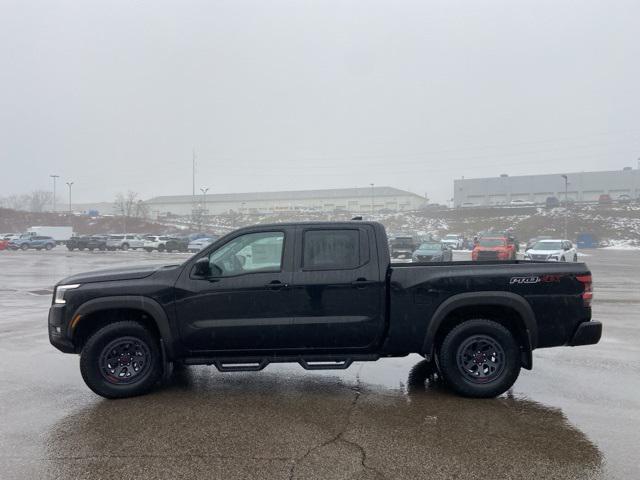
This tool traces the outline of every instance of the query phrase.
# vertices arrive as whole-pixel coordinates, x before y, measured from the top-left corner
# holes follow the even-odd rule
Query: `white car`
[[[510,203],[511,206],[533,206],[535,205],[534,202],[525,200],[517,199],[516,200],[512,200]]]
[[[189,252],[198,252],[209,245],[215,241],[215,239],[211,238],[201,238],[194,240],[189,243],[187,248]]]
[[[529,249],[524,253],[524,260],[543,261],[578,262],[577,250],[571,241],[562,239],[545,239],[537,242]]]
[[[441,243],[453,249],[458,249],[462,248],[464,241],[463,236],[456,234],[447,234],[441,241]]]
[[[113,250],[120,249],[125,250],[132,249],[143,248],[144,244],[144,240],[137,235],[131,234],[117,234],[113,235],[109,235],[106,241],[106,246],[107,250]]]
[[[162,252],[166,249],[166,242],[171,238],[168,236],[145,236],[143,240],[144,240],[143,249],[149,252],[155,250]]]

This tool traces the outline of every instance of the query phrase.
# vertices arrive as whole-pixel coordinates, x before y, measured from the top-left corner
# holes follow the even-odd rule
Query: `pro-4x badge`
[[[540,282],[541,278],[538,276],[527,276],[525,277],[511,277],[509,284],[535,284]]]

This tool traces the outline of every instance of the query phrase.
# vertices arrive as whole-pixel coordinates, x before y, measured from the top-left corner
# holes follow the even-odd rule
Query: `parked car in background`
[[[216,239],[204,237],[206,238],[199,238],[190,242],[188,245],[188,251],[191,252],[198,252],[209,245],[215,241],[215,240]]]
[[[123,250],[143,248],[144,246],[144,240],[137,235],[131,234],[115,234],[113,235],[109,235],[106,242],[106,248],[109,250],[116,250],[120,249]]]
[[[5,233],[0,235],[0,239],[9,240],[15,239],[19,238],[21,234],[17,233]]]
[[[563,239],[549,239],[547,240],[542,240],[538,242],[525,252],[524,259],[526,260],[539,261],[558,261],[562,262],[571,261],[576,262],[578,261],[577,250],[569,240]]]
[[[483,237],[479,239],[472,251],[472,260],[475,261],[500,260],[516,260],[516,244],[506,236],[502,237]]]
[[[49,236],[41,236],[37,235],[23,234],[20,238],[11,240],[8,245],[9,248],[13,250],[26,250],[30,249],[43,250],[41,249],[49,250],[53,249],[56,245],[55,239]]]
[[[456,234],[448,234],[442,239],[442,243],[449,247],[453,249],[461,249],[464,243],[464,239],[462,235]]]
[[[144,242],[143,246],[144,250],[150,252],[154,250],[161,251],[165,251],[166,247],[166,242],[171,238],[168,236],[164,236],[148,235],[143,238]]]
[[[0,239],[0,251],[8,248],[9,240],[5,239]]]
[[[558,198],[554,196],[550,196],[546,198],[545,203],[546,208],[556,208],[560,206],[560,202]]]
[[[188,237],[171,237],[165,242],[166,252],[172,252],[176,251],[179,252],[188,252],[188,247],[190,242]]]
[[[66,246],[68,250],[72,251],[76,249],[83,250],[87,248],[90,237],[88,236],[73,236],[66,242]]]
[[[547,240],[553,238],[550,236],[537,236],[528,240],[525,249],[525,251],[530,249],[538,242],[542,240]]]
[[[412,262],[437,262],[452,261],[452,250],[446,245],[437,241],[428,241],[420,244],[417,249],[412,253]]]
[[[69,239],[73,237],[73,228],[69,226],[32,226],[26,232],[31,235],[52,237],[57,244],[62,244],[66,243]]]
[[[392,238],[389,242],[390,248],[390,254],[392,259],[410,259],[414,251],[418,246],[418,242],[413,236],[409,235],[397,235]]]
[[[534,202],[525,200],[517,199],[510,201],[510,206],[533,206],[535,205]]]
[[[618,196],[617,201],[620,203],[630,203],[632,199],[631,198],[628,194],[622,194]]]
[[[608,194],[601,194],[598,199],[598,204],[603,205],[609,205],[613,203],[612,200],[611,196]]]
[[[87,244],[87,249],[91,251],[95,250],[99,250],[104,251],[108,247],[106,246],[108,235],[95,235],[90,237],[89,238]]]

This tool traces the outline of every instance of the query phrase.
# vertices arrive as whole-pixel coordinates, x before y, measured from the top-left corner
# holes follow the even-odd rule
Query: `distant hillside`
[[[539,235],[562,236],[564,231],[565,212],[562,208],[548,210],[543,208],[532,207],[504,208],[453,209],[375,215],[371,218],[384,224],[390,234],[399,233],[437,234],[441,235],[451,232],[460,233],[470,237],[481,231],[512,228],[521,241]],[[223,234],[243,226],[261,223],[275,223],[291,221],[335,221],[352,219],[353,213],[284,212],[275,214],[235,214],[211,216],[201,229],[185,218],[177,218],[152,222],[133,218],[127,220],[127,232],[159,234],[164,233],[189,233],[201,230],[217,234]],[[569,212],[567,225],[569,239],[575,239],[578,233],[592,233],[601,241],[624,241],[629,245],[640,245],[640,206],[634,205],[596,206],[573,206]],[[0,209],[0,232],[21,232],[33,225],[72,225],[76,233],[85,234],[123,232],[124,218],[112,216],[94,218],[50,213],[34,213]]]

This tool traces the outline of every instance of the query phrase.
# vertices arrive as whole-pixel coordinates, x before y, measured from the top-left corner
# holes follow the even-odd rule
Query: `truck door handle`
[[[369,281],[364,278],[359,278],[356,280],[351,282],[351,285],[356,288],[363,288],[369,285],[376,283],[375,281]]]
[[[288,284],[282,282],[278,280],[275,280],[270,282],[265,285],[265,288],[273,290],[277,290],[284,289],[288,287]]]

